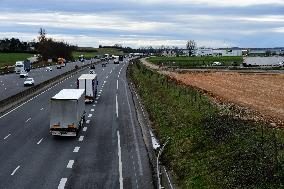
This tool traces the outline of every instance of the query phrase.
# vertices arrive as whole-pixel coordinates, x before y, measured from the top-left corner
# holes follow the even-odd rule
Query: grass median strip
[[[172,138],[166,147],[162,159],[163,163],[173,172],[178,184],[182,188],[280,188],[284,183],[283,165],[284,159],[284,134],[282,129],[273,128],[268,125],[234,117],[233,112],[222,112],[205,96],[193,88],[181,85],[171,79],[150,70],[137,62],[129,67],[130,77],[135,84],[137,90],[141,97],[153,123],[153,127],[156,133],[163,143],[168,137]]]

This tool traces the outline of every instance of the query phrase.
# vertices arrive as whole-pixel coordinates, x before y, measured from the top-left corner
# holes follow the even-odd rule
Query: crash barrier
[[[75,68],[69,71],[50,79],[43,82],[27,89],[23,91],[9,97],[0,101],[0,114],[1,114],[12,108],[14,106],[24,101],[32,96],[34,96],[38,91],[38,93],[42,91],[50,85],[57,81],[57,83],[58,83],[63,80],[69,76],[74,75],[90,66],[92,63],[88,63],[88,64],[81,66],[77,69]],[[101,61],[97,62],[94,63],[96,64],[101,63]]]

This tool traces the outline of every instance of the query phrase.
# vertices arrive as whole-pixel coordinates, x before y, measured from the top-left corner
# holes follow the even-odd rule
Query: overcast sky
[[[29,41],[36,38],[39,28],[42,27],[46,29],[49,36],[59,40],[63,40],[76,45],[85,46],[111,45],[118,43],[124,46],[138,47],[151,45],[156,46],[164,45],[184,47],[186,40],[192,39],[196,41],[198,46],[215,47],[230,47],[234,46],[245,47],[284,47],[284,0],[144,0],[140,1],[132,0],[47,0],[43,1],[35,0],[0,0],[0,38],[6,38],[15,37],[25,41]]]

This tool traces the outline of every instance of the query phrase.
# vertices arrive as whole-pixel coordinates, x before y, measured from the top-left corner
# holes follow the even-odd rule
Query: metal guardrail
[[[92,62],[77,68],[79,69],[73,69],[60,75],[54,77],[39,84],[29,88],[23,91],[9,97],[0,101],[0,114],[1,114],[8,110],[17,104],[21,103],[23,101],[24,97],[26,97],[39,91],[46,86],[60,80],[61,79],[71,74],[75,74],[85,68],[89,67]],[[96,62],[96,64],[102,62],[100,61],[98,62]]]
[[[160,162],[159,160],[161,155],[164,150],[165,146],[166,146],[170,139],[169,137],[163,145],[161,149],[159,150],[157,158],[157,163],[156,161],[157,165],[157,177],[158,181],[156,182],[158,182],[157,186],[158,184],[158,189],[162,189],[165,187],[162,187],[161,178],[162,172],[161,174],[160,167]]]

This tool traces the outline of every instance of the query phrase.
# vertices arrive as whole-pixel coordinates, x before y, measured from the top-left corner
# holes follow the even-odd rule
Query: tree
[[[193,40],[189,40],[188,42],[187,40],[186,47],[187,51],[188,49],[188,54],[189,56],[193,55],[195,50],[196,50],[197,45],[195,41]]]
[[[54,40],[51,38],[47,38],[45,29],[41,28],[40,28],[38,40],[39,40],[37,47],[38,52],[41,54],[42,58],[42,60],[47,60],[50,58],[57,60],[59,57],[68,60],[72,59],[72,53],[75,49],[75,47],[64,42],[58,42]]]

